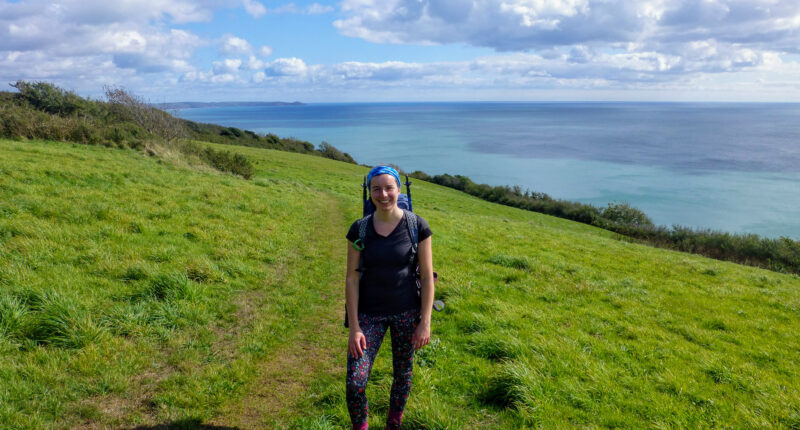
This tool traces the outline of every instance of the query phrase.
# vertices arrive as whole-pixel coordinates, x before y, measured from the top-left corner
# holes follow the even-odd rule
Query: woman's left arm
[[[418,260],[420,268],[421,292],[421,318],[413,336],[412,342],[416,350],[428,344],[430,340],[431,320],[432,309],[434,297],[434,283],[432,257],[432,251],[431,236],[419,242],[418,247]]]

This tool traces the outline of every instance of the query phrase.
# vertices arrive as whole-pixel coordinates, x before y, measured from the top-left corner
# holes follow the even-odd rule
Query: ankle
[[[387,419],[386,430],[393,430],[400,429],[403,413],[402,411],[394,411],[390,410],[387,415]]]

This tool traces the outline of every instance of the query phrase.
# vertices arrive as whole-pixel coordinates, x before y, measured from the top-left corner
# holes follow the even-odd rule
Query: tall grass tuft
[[[479,394],[479,400],[487,404],[498,406],[504,408],[509,408],[516,409],[535,402],[532,392],[530,388],[532,384],[532,376],[529,369],[524,364],[515,361],[511,361],[504,364],[498,374],[489,380],[484,391]]]
[[[526,258],[510,256],[502,254],[492,256],[489,260],[490,263],[506,267],[523,270],[530,270],[531,266],[529,262]]]
[[[144,298],[147,297],[159,300],[178,300],[187,297],[190,293],[190,280],[183,274],[160,274],[151,280],[145,289],[141,292],[140,297]]]
[[[4,293],[0,293],[0,334],[9,339],[15,341],[20,341],[24,340],[25,336],[26,327],[29,311],[21,299],[12,295]]]
[[[496,333],[490,333],[487,335],[479,336],[471,340],[469,344],[469,349],[477,356],[485,358],[492,361],[505,361],[519,357],[523,351],[520,345],[506,335],[502,336]]]
[[[37,304],[27,328],[27,337],[37,343],[50,345],[63,348],[77,349],[104,338],[107,330],[93,318],[92,313],[80,306],[77,301],[57,293],[51,292],[43,295],[41,302]]]

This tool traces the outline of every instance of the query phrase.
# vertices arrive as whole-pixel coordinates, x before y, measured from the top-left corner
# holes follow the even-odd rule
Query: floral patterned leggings
[[[362,358],[354,358],[348,352],[346,390],[346,400],[353,427],[357,429],[366,428],[368,413],[368,404],[365,391],[373,363],[384,338],[387,328],[390,328],[393,363],[393,382],[390,394],[390,405],[387,428],[399,428],[405,406],[411,387],[414,348],[412,342],[413,335],[419,321],[420,315],[418,310],[411,310],[399,314],[384,316],[371,316],[358,314],[359,325],[366,338],[367,347]]]

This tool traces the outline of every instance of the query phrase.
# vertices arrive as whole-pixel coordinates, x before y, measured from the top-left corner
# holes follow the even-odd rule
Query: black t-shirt
[[[363,254],[364,271],[360,278],[358,312],[370,315],[389,315],[419,308],[420,304],[416,289],[415,269],[410,262],[412,247],[411,239],[405,215],[393,231],[386,237],[380,235],[375,231],[371,217],[366,230]],[[423,218],[418,216],[418,240],[421,242],[432,235],[429,225]],[[359,238],[358,223],[356,220],[351,226],[346,236],[349,241],[354,242]]]

